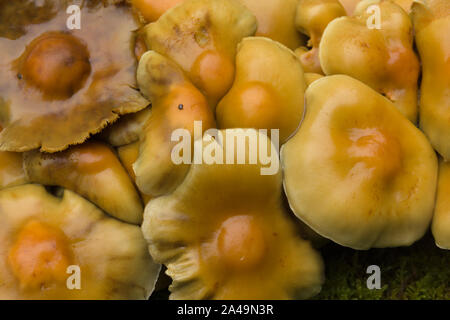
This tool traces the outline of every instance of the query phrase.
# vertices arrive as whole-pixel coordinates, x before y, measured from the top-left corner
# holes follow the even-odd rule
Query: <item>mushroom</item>
[[[70,145],[83,143],[91,134],[99,133],[108,123],[114,122],[120,115],[137,112],[149,104],[136,89],[135,73],[136,69],[136,60],[130,47],[133,37],[133,32],[138,26],[127,6],[108,4],[104,1],[91,2],[81,5],[82,29],[67,30],[68,17],[63,1],[50,0],[53,7],[43,13],[49,16],[47,22],[34,24],[30,20],[27,10],[17,10],[15,19],[21,22],[26,21],[24,35],[14,40],[0,37],[0,59],[2,63],[0,67],[0,118],[4,129],[0,134],[0,150],[21,152],[39,148],[46,152],[57,152],[65,149]],[[1,24],[9,21],[0,21]]]
[[[415,0],[392,0],[400,6],[408,13],[410,13],[412,9],[412,5],[414,1]]]
[[[117,148],[118,157],[128,173],[133,182],[137,180],[133,169],[133,165],[139,157],[139,153],[140,145],[139,141],[137,141],[127,145],[121,146]],[[146,205],[151,198],[152,197],[141,192],[140,192],[142,200]]]
[[[437,160],[436,155],[423,133],[399,113],[393,103],[360,81],[345,75],[323,77],[311,84],[306,91],[306,115],[297,133],[282,147],[281,158],[284,171],[284,188],[290,205],[296,216],[319,234],[339,244],[356,249],[368,249],[374,247],[390,247],[410,245],[424,235],[432,219],[437,179]]]
[[[159,19],[159,17],[163,14],[168,10],[173,7],[184,1],[185,0],[130,0],[132,5],[137,11],[144,22],[153,22]]]
[[[444,161],[440,158],[439,165],[439,171],[437,193],[436,203],[432,225],[432,232],[435,239],[436,244],[439,248],[450,250],[450,201],[448,200],[448,196],[450,188],[450,163]]]
[[[303,115],[304,92],[306,87],[302,67],[299,61],[291,50],[279,43],[264,37],[249,37],[242,40],[237,49],[236,62],[236,75],[232,87],[218,105],[216,111],[216,117],[219,128],[245,128],[268,129],[280,129],[279,135],[282,144],[295,131],[299,124]]]
[[[135,224],[140,224],[142,220],[143,206],[139,195],[125,169],[111,148],[101,142],[87,142],[59,153],[47,154],[36,151],[30,151],[24,154],[24,167],[27,177],[32,182],[52,186],[60,186],[71,190],[85,197],[97,205],[106,212],[115,217],[124,221]]]
[[[22,163],[22,154],[13,152],[0,152],[0,190],[7,187],[25,184],[27,181],[23,168]]]
[[[257,24],[256,36],[267,37],[281,43],[289,48],[293,50],[304,44],[304,38],[296,29],[294,24],[298,0],[267,0],[263,1],[257,0],[240,0],[256,17],[258,23]]]
[[[214,109],[218,100],[227,92],[232,83],[234,75],[234,67],[233,63],[237,45],[243,37],[254,35],[256,28],[256,20],[252,13],[236,0],[192,0],[184,2],[163,14],[158,21],[147,25],[142,31],[148,48],[172,60],[179,65],[193,83],[206,97],[212,109]]]
[[[339,1],[345,9],[348,16],[352,16],[354,11],[355,10],[357,5],[361,0],[339,0]]]
[[[142,131],[142,127],[149,117],[151,113],[151,107],[147,107],[147,108],[135,113],[125,115],[112,125],[107,128],[100,133],[101,138],[107,141],[112,146],[118,147],[130,144],[134,142],[138,141]]]
[[[203,136],[203,150],[196,147],[194,152],[207,153],[206,149],[220,151],[223,157],[237,158],[241,151],[247,160],[243,163],[205,163],[192,165],[185,180],[170,194],[153,199],[146,206],[142,230],[153,258],[167,267],[166,273],[173,279],[170,299],[295,299],[311,297],[319,292],[323,281],[323,268],[321,258],[308,242],[299,236],[295,222],[283,207],[281,195],[282,175],[279,169],[272,175],[260,174],[264,165],[260,153],[262,149],[276,156],[274,161],[278,161],[278,152],[265,134],[259,133],[254,129],[227,129]],[[233,145],[233,141],[241,141],[245,143]],[[253,156],[255,161],[250,163]]]
[[[171,60],[153,51],[147,51],[142,57],[139,63],[137,74],[137,80],[142,93],[152,101],[152,113],[144,125],[140,145],[139,157],[133,166],[136,177],[136,183],[141,192],[150,196],[158,196],[172,191],[184,178],[189,167],[190,157],[188,163],[176,163],[171,159],[175,147],[178,143],[173,135],[178,131],[185,129],[189,132],[189,145],[193,146],[193,140],[197,134],[201,136],[204,131],[215,126],[214,115],[205,97],[187,78],[181,69]],[[194,132],[196,122],[200,123],[201,128],[199,132]]]
[[[120,222],[107,216],[100,210],[88,201],[68,190],[64,190],[60,198],[50,194],[42,186],[29,184],[0,190],[0,218],[2,222],[0,229],[0,299],[116,299],[147,299],[152,292],[161,266],[154,263],[147,251],[146,244],[139,227]]]
[[[412,9],[412,16],[414,24],[416,44],[421,58],[423,74],[422,76],[420,100],[420,126],[427,136],[433,146],[446,161],[450,161],[450,96],[449,92],[450,84],[450,39],[447,32],[450,28],[450,2],[445,0],[430,0],[426,2],[414,2]]]
[[[420,68],[419,61],[413,49],[412,23],[407,13],[392,1],[382,0],[364,0],[359,3],[354,17],[341,17],[330,22],[323,34],[319,49],[320,63],[325,75],[346,74],[365,83],[394,102],[398,109],[410,120],[415,123],[417,119],[417,99],[418,79]],[[368,27],[369,23],[377,21],[372,19],[373,13],[365,11],[370,5],[377,5],[380,10],[380,26],[374,24]]]
[[[306,86],[307,87],[308,87],[315,81],[319,79],[325,77],[321,74],[313,73],[305,73],[304,75]]]
[[[336,18],[347,15],[344,8],[338,0],[300,0],[298,3],[295,21],[296,28],[302,33],[309,36],[308,47],[300,47],[295,52],[299,57],[305,72],[316,73],[323,74],[319,59],[319,46],[322,35],[327,25]]]

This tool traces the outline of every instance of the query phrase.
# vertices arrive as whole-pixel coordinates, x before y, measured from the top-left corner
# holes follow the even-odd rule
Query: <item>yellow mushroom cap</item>
[[[142,15],[143,19],[147,22],[153,22],[157,20],[164,13],[171,8],[184,1],[185,0],[131,0],[132,6]]]
[[[450,191],[450,163],[444,161],[440,158],[439,167],[439,175],[438,182],[436,203],[432,225],[432,232],[435,239],[436,244],[439,248],[450,250],[450,202],[448,198],[448,195]]]
[[[99,133],[108,123],[114,122],[120,115],[137,112],[149,104],[136,89],[136,60],[132,51],[133,32],[138,26],[129,8],[124,5],[116,5],[98,1],[81,5],[81,29],[67,30],[67,24],[70,17],[66,12],[65,1],[49,0],[47,8],[37,11],[28,9],[28,1],[14,1],[6,5],[8,10],[14,10],[14,27],[24,30],[22,34],[5,37],[0,34],[0,61],[0,120],[4,129],[0,134],[0,150],[21,152],[39,148],[46,152],[57,152],[65,149],[70,145],[83,143],[91,134]],[[0,21],[0,32],[4,23],[10,29],[9,19]],[[31,11],[38,15],[36,22],[29,15]]]
[[[154,263],[149,255],[139,227],[120,222],[107,216],[91,203],[71,191],[65,190],[60,198],[49,194],[44,187],[36,185],[25,185],[0,190],[0,216],[2,223],[0,230],[0,299],[147,299],[154,287],[161,266]],[[79,275],[79,289],[70,286],[76,284]]]
[[[212,108],[215,108],[216,103],[228,90],[232,83],[234,75],[234,58],[237,45],[243,37],[254,35],[256,28],[256,18],[237,0],[190,0],[182,3],[163,14],[158,21],[147,25],[143,30],[148,48],[161,54],[177,63],[188,76],[194,85],[198,87],[206,97]]]
[[[418,78],[420,70],[419,61],[413,49],[412,23],[407,13],[392,1],[384,0],[364,0],[359,3],[354,17],[340,17],[329,23],[323,34],[319,48],[320,63],[325,75],[345,74],[363,82],[390,99],[403,114],[415,124],[417,117],[417,102]],[[380,29],[377,29],[376,22],[371,11],[365,11],[372,5],[377,5],[380,11]],[[370,29],[367,25],[374,22]]]
[[[400,6],[408,13],[410,13],[411,12],[413,3],[416,0],[393,0],[394,2]]]
[[[278,164],[278,152],[266,135],[253,129],[227,129],[205,134],[202,149],[196,146],[195,153],[212,154],[212,150],[222,150],[223,158],[229,157],[235,161],[221,163],[220,159],[213,163],[205,162],[191,165],[188,175],[173,193],[151,200],[146,208],[142,229],[153,258],[167,266],[167,273],[173,280],[170,299],[292,299],[307,298],[319,293],[323,279],[322,260],[309,243],[298,235],[297,227],[283,207],[281,196],[282,175],[278,166],[272,175],[262,175],[260,170],[268,165],[258,153],[264,150],[274,157],[274,164]],[[245,160],[242,164],[237,163],[238,153],[244,156]]]
[[[140,144],[139,140],[135,142],[131,143],[117,148],[118,157],[128,173],[133,182],[137,181],[136,180],[136,176],[133,167],[133,165],[139,157]],[[146,205],[151,198],[152,197],[141,192],[141,198]]]
[[[348,16],[354,15],[353,14],[353,13],[357,5],[361,0],[339,0],[339,1],[345,9]]]
[[[430,0],[426,2],[414,2],[412,9],[412,16],[414,24],[416,44],[421,58],[422,68],[422,78],[420,96],[420,126],[429,139],[432,145],[446,161],[450,160],[450,84],[450,34],[446,31],[450,29],[450,2],[445,0]]]
[[[196,134],[202,135],[204,131],[215,126],[214,115],[205,97],[187,78],[181,69],[171,60],[153,51],[149,51],[142,56],[138,65],[137,78],[141,92],[152,101],[152,112],[142,128],[142,133],[139,156],[133,166],[136,177],[136,183],[142,193],[152,196],[158,196],[172,191],[184,178],[189,167],[188,163],[175,164],[172,158],[172,153],[178,141],[172,137],[175,131],[183,129],[187,130],[192,140],[188,142],[191,147]],[[197,134],[194,130],[196,121],[201,122],[201,130]]]
[[[306,115],[298,132],[282,147],[281,156],[284,173],[284,187],[291,208],[299,218],[319,234],[342,245],[358,249],[367,249],[373,247],[389,247],[409,245],[423,236],[432,218],[437,178],[437,160],[434,152],[424,135],[414,125],[401,115],[390,101],[356,79],[343,75],[323,77],[311,84],[306,92]]]
[[[88,142],[58,153],[50,154],[41,153],[37,151],[31,151],[24,154],[24,167],[27,177],[31,182],[53,186],[60,186],[71,190],[85,197],[113,216],[129,223],[140,224],[142,220],[143,206],[137,191],[127,172],[111,148],[101,142]]]
[[[245,128],[268,129],[279,129],[281,144],[296,130],[303,116],[304,92],[306,87],[302,68],[300,62],[296,57],[293,52],[281,44],[267,38],[259,37],[250,37],[242,40],[238,47],[236,58],[236,76],[232,87],[222,100],[218,104],[216,112],[217,121],[220,128]]]
[[[305,72],[323,73],[320,65],[319,56],[319,44],[323,33],[327,25],[336,18],[347,15],[345,10],[338,0],[299,0],[298,2],[295,20],[295,25],[298,30],[309,37],[308,46],[312,49],[304,48],[304,47],[296,49]]]
[[[295,17],[298,0],[267,0],[263,1],[257,0],[239,0],[256,16],[257,22],[257,29],[255,35],[272,39],[283,44],[292,50],[304,44],[304,37],[295,29]]]
[[[324,77],[323,75],[315,73],[305,73],[304,75],[306,86],[307,87],[308,87],[315,81],[319,79]]]

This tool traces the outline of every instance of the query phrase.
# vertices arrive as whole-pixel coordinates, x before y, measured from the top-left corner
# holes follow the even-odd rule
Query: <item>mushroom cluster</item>
[[[155,290],[168,289],[172,299],[309,299],[320,292],[325,280],[325,267],[319,249],[329,241],[356,250],[410,246],[430,230],[439,249],[450,250],[450,162],[450,35],[450,2],[446,0],[95,0],[79,2],[68,0],[0,1],[0,270],[0,299],[148,299]],[[69,11],[80,25],[69,27]]]

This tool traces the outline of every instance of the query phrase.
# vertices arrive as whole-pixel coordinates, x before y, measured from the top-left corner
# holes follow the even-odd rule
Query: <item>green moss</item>
[[[333,243],[329,244],[321,250],[326,268],[326,280],[322,292],[314,299],[441,299],[450,300],[450,251],[437,248],[431,236],[427,235],[424,239],[409,247],[382,249],[373,249],[366,251],[358,251],[339,246]],[[367,267],[371,265],[378,265],[381,270],[381,282],[382,288],[378,290],[368,290],[366,283],[367,279],[370,275],[366,273]]]

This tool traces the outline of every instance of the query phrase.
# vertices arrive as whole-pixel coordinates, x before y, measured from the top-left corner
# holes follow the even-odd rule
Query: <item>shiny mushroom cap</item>
[[[216,103],[228,90],[232,83],[234,75],[234,58],[236,51],[236,47],[243,37],[250,36],[255,33],[257,23],[252,13],[237,0],[190,0],[182,3],[163,14],[158,21],[147,25],[142,31],[148,48],[163,55],[177,63],[188,76],[194,85],[198,87],[206,97],[211,107],[215,108]]]
[[[122,165],[112,149],[108,146],[99,142],[88,142],[51,155],[35,151],[31,151],[24,154],[24,167],[28,179],[32,182],[50,186],[60,186],[71,190],[85,197],[97,205],[106,212],[117,218],[130,223],[140,224],[142,220],[143,206],[138,193],[126,170]]]
[[[11,5],[18,15],[14,20],[16,24],[25,23],[23,35],[17,36],[14,40],[0,36],[0,58],[2,62],[0,69],[0,121],[4,128],[0,135],[0,150],[21,152],[39,148],[43,151],[54,152],[64,150],[70,145],[82,143],[92,134],[98,133],[109,123],[114,122],[120,115],[139,111],[147,106],[148,102],[137,92],[135,76],[136,62],[132,49],[133,32],[138,26],[127,6],[96,2],[90,2],[81,6],[81,29],[68,30],[65,1],[50,0],[52,7],[33,12],[47,17],[43,22],[34,24],[29,15],[30,11],[24,9],[25,2],[15,1]]]
[[[390,101],[360,81],[344,75],[323,77],[311,84],[306,92],[306,115],[298,132],[282,147],[281,156],[284,172],[284,187],[290,206],[297,216],[319,234],[342,245],[357,249],[367,249],[373,247],[392,247],[409,245],[423,236],[431,221],[434,204],[437,179],[437,160],[436,155],[422,132],[400,114]]]
[[[65,190],[60,198],[48,193],[44,187],[36,185],[25,185],[0,190],[0,218],[2,222],[0,229],[0,299],[147,299],[153,289],[161,266],[154,263],[148,253],[145,242],[139,227],[120,222],[107,216],[94,205],[71,191]]]
[[[360,2],[353,17],[343,17],[333,20],[324,31],[319,48],[320,63],[325,75],[345,74],[361,81],[368,85],[391,100],[404,115],[414,123],[417,119],[417,101],[418,79],[420,68],[419,61],[413,49],[412,23],[407,13],[394,2],[386,0],[365,0]],[[375,19],[373,12],[365,10],[374,4],[378,6],[380,13],[380,22]]]
[[[445,0],[430,0],[426,2],[414,2],[412,9],[412,15],[414,26],[416,44],[421,58],[422,68],[422,77],[419,108],[420,114],[420,126],[429,139],[432,145],[442,156],[446,161],[450,160],[450,96],[449,92],[450,84],[450,35],[448,31],[450,28],[450,2]]]
[[[283,44],[292,50],[304,44],[304,37],[295,29],[295,17],[298,0],[267,0],[263,1],[259,0],[239,0],[256,16],[257,24],[256,36],[267,37]]]
[[[440,158],[439,167],[439,175],[438,182],[436,203],[432,225],[432,232],[437,246],[443,249],[450,250],[450,202],[448,198],[448,195],[450,191],[450,163],[444,161]]]
[[[215,126],[214,115],[205,97],[189,80],[178,66],[171,60],[153,51],[149,51],[142,56],[138,65],[137,78],[141,92],[152,101],[152,113],[143,126],[141,139],[139,157],[133,166],[136,177],[136,182],[141,192],[151,196],[158,196],[172,191],[184,178],[188,170],[192,152],[193,140],[197,134],[201,138],[204,131]],[[183,163],[175,163],[172,158],[175,146],[179,144],[180,136],[176,134],[181,131],[182,136],[188,133],[188,150],[183,151],[190,154],[183,154],[188,160]],[[195,123],[199,123],[201,127],[200,131],[195,130]]]
[[[236,58],[236,75],[232,87],[218,105],[216,112],[217,121],[220,128],[244,128],[267,129],[278,129],[281,143],[285,142],[298,126],[303,116],[305,82],[302,67],[299,61],[291,50],[281,44],[267,38],[259,37],[250,37],[242,40],[238,47]]]
[[[153,258],[167,266],[167,274],[173,279],[170,299],[297,299],[311,297],[319,292],[323,279],[323,268],[321,258],[308,242],[298,235],[295,223],[283,208],[281,197],[282,176],[279,167],[271,174],[261,174],[261,169],[268,164],[258,155],[263,150],[274,156],[274,165],[278,165],[278,153],[265,134],[259,133],[253,129],[226,129],[204,137],[203,142],[203,153],[201,147],[195,149],[195,153],[214,154],[213,150],[236,161],[241,153],[245,160],[242,164],[213,162],[192,165],[186,178],[173,193],[151,200],[146,208],[142,229]]]

